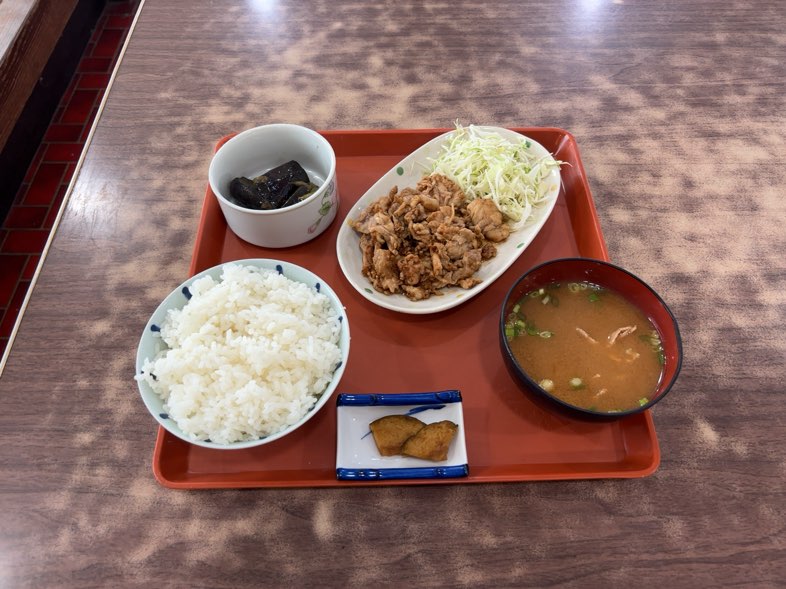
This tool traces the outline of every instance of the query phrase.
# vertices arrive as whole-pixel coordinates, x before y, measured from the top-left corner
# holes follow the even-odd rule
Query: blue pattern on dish
[[[468,464],[453,466],[413,468],[362,469],[340,468],[336,468],[336,475],[339,480],[352,480],[356,481],[373,480],[418,479],[449,478],[465,477],[468,476]]]
[[[182,288],[182,292],[186,299],[189,300],[192,298],[192,294],[186,285]]]
[[[337,406],[389,406],[412,405],[431,405],[451,403],[462,403],[461,392],[455,388],[443,391],[422,393],[380,394],[353,394],[343,393],[338,395],[337,400]]]
[[[441,404],[439,405],[426,405],[418,407],[413,408],[406,412],[406,415],[412,415],[428,410],[437,410],[445,408],[445,404]]]

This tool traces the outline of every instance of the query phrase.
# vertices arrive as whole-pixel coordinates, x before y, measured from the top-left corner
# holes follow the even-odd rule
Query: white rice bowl
[[[325,282],[303,268],[275,260],[245,260],[218,266],[202,272],[179,287],[161,304],[146,326],[137,355],[136,379],[146,405],[162,426],[180,438],[202,446],[225,448],[250,447],[276,439],[300,426],[326,403],[340,380],[348,355],[349,339],[348,326],[341,303]]]

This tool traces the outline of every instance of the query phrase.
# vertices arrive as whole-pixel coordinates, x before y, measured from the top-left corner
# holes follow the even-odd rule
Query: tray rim
[[[643,478],[651,475],[658,470],[661,459],[659,443],[651,409],[639,415],[643,419],[652,447],[651,460],[646,467],[629,470],[600,470],[586,473],[562,472],[531,474],[513,473],[505,475],[472,475],[456,479],[399,479],[364,481],[347,481],[334,478],[303,481],[286,480],[273,482],[249,480],[204,480],[178,481],[166,477],[161,468],[161,459],[167,437],[172,435],[158,425],[153,454],[152,469],[156,481],[163,487],[180,490],[240,489],[328,488],[425,485],[434,484],[506,483],[517,482],[622,479]],[[499,125],[517,132],[555,133],[561,136],[559,147],[566,141],[573,144],[576,154],[575,167],[587,194],[586,205],[591,213],[587,224],[599,238],[595,244],[600,251],[600,259],[610,261],[606,242],[601,227],[576,138],[571,132],[558,127],[524,127]],[[431,128],[390,129],[329,129],[316,131],[327,138],[346,136],[442,134],[451,128],[435,127]],[[189,266],[189,278],[198,271],[197,261],[208,215],[207,201],[214,195],[207,183]],[[218,139],[213,147],[215,151],[238,132],[232,132]]]

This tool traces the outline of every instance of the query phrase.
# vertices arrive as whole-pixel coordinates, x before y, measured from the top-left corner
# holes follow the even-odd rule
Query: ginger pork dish
[[[360,235],[359,243],[362,254],[362,272],[377,291],[386,294],[402,294],[412,300],[422,300],[439,294],[441,289],[452,286],[468,289],[481,282],[475,275],[483,262],[494,257],[498,253],[494,244],[504,241],[510,235],[510,228],[492,200],[478,199],[470,201],[458,184],[442,174],[432,174],[421,179],[415,188],[393,189],[364,209],[349,225]]]

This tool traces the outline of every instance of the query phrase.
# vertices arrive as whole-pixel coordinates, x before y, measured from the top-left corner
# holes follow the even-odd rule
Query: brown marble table
[[[147,0],[142,7],[37,279],[0,378],[0,586],[8,587],[211,586],[515,586],[776,587],[786,580],[786,423],[784,406],[786,342],[786,10],[778,0],[756,2],[592,0],[555,2],[391,2]],[[654,475],[642,479],[372,488],[175,491],[158,486],[150,469],[156,429],[133,383],[135,348],[144,323],[164,294],[187,276],[213,143],[224,134],[268,122],[289,121],[320,129],[451,127],[455,120],[505,126],[556,126],[577,137],[612,260],[646,279],[665,296],[681,323],[685,354],[682,375],[667,399],[653,410],[663,460]]]

